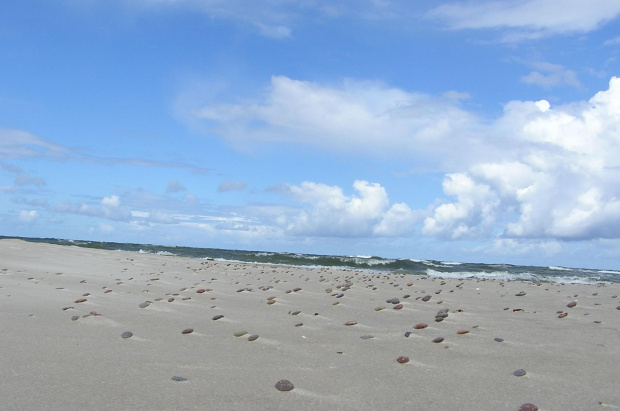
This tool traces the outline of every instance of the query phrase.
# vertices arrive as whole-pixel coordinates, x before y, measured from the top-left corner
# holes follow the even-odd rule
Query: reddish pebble
[[[88,300],[84,298],[80,298],[82,299],[78,299],[73,302],[76,303],[80,303],[85,302]]]
[[[470,332],[467,330],[460,330],[456,332],[458,333],[456,334],[466,334]]]
[[[572,308],[576,306],[577,304],[577,303],[573,301],[574,302],[571,302],[568,304],[567,305],[568,308]]]
[[[393,309],[398,310],[402,309],[403,307],[403,305],[402,304],[398,304],[394,306]]]
[[[280,391],[291,391],[294,387],[294,385],[288,380],[280,380],[275,384],[275,388],[279,390]]]
[[[254,335],[250,335],[247,339],[249,341],[254,341],[259,338],[259,336],[255,334]]]
[[[440,343],[444,341],[444,338],[442,337],[438,337],[434,339],[433,338],[433,343]]]
[[[184,329],[182,332],[182,334],[189,334],[193,332],[194,330],[191,328],[186,328],[188,329]]]
[[[204,289],[200,289],[195,292],[199,293],[204,293],[207,291]]]
[[[535,405],[530,403],[526,403],[521,405],[518,411],[538,411],[538,407]]]
[[[397,358],[397,362],[401,363],[402,364],[409,362],[409,358],[405,356],[401,356]]]
[[[90,314],[90,315],[95,316],[101,316],[101,314],[100,314],[95,311],[91,311]]]
[[[355,325],[358,323],[355,321],[349,321],[345,323],[346,326],[350,326]]]
[[[563,318],[567,316],[569,314],[567,313],[560,313],[562,314],[558,315],[558,318]]]
[[[428,327],[429,326],[425,323],[419,323],[414,326],[414,329],[423,329]]]

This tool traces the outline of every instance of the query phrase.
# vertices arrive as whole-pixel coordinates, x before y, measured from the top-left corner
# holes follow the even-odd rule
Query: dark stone
[[[577,304],[577,303],[573,301],[573,302],[568,303],[567,306],[568,308],[572,308],[576,306]]]
[[[254,341],[259,338],[259,336],[255,334],[251,335],[246,339],[249,341]]]
[[[371,335],[364,335],[359,338],[364,339],[372,339],[375,337]]]
[[[520,377],[526,375],[526,371],[523,369],[518,369],[513,372],[513,373],[515,376]]]
[[[494,338],[494,341],[498,342],[502,342],[505,340],[501,339],[503,338],[498,337]]]
[[[538,407],[535,405],[531,403],[526,403],[521,405],[518,411],[538,411]]]
[[[428,327],[429,326],[425,323],[419,323],[414,326],[414,329],[423,329]]]
[[[401,363],[402,364],[409,362],[409,358],[405,356],[401,356],[397,358],[397,362]]]
[[[189,334],[193,332],[194,330],[191,328],[186,328],[188,329],[184,329],[182,332],[182,334]]]
[[[121,333],[121,337],[126,339],[127,338],[131,338],[133,335],[133,333],[129,331],[128,331]]]
[[[423,297],[422,298],[421,300],[425,302],[429,301],[431,298],[431,296],[429,295],[427,295]]]
[[[526,293],[522,291],[520,292],[514,295],[517,296],[525,296],[526,294]]]
[[[398,304],[394,306],[393,309],[398,310],[402,309],[403,307],[403,305],[402,304]]]
[[[558,318],[563,318],[567,316],[569,314],[565,312],[563,314],[562,312],[559,316],[558,314]]]
[[[392,298],[385,301],[388,303],[395,304],[399,304],[400,302],[401,301],[397,298]]]
[[[431,342],[436,343],[440,343],[444,341],[444,338],[442,337],[438,337],[432,340],[434,341]]]
[[[179,376],[175,376],[171,377],[171,380],[179,382],[182,382],[187,381],[187,378]]]
[[[280,391],[292,391],[290,390],[294,389],[294,385],[288,380],[283,379],[283,380],[278,381],[275,385],[275,388]]]
[[[404,336],[408,338],[411,334],[411,333],[412,332],[408,331],[406,332],[405,332]]]
[[[212,320],[218,320],[224,317],[223,315],[217,315],[213,317],[212,316]]]

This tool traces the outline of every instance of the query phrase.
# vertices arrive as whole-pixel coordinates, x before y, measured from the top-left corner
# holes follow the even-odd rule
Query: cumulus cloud
[[[24,210],[20,211],[19,216],[20,221],[28,223],[32,222],[38,219],[39,215],[38,211],[34,210]]]
[[[387,193],[380,184],[359,180],[354,182],[353,187],[358,195],[346,196],[340,187],[311,182],[305,182],[299,185],[286,185],[283,190],[295,201],[305,206],[299,213],[281,217],[279,223],[287,232],[294,235],[346,237],[373,236],[395,236],[409,234],[413,232],[414,214],[407,205],[401,203],[390,205]]]
[[[457,200],[436,206],[425,222],[424,233],[431,235],[455,238],[483,229],[494,221],[498,221],[504,238],[553,238],[567,240],[620,237],[620,159],[617,155],[620,151],[620,79],[613,77],[608,90],[599,92],[587,102],[554,108],[547,102],[512,102],[506,105],[504,115],[490,128],[496,132],[503,130],[516,146],[517,158],[510,161],[489,161],[474,165],[464,172],[445,175],[444,192]]]
[[[50,207],[51,211],[59,213],[74,214],[103,218],[118,221],[129,221],[131,218],[131,211],[123,207],[119,197],[114,195],[108,197],[104,197],[100,202],[98,206],[85,203],[78,204],[66,203],[59,203]]]
[[[437,19],[443,21],[452,29],[507,29],[511,32],[504,35],[504,40],[511,41],[536,38],[550,35],[576,33],[585,33],[596,29],[620,15],[620,3],[614,0],[593,0],[589,1],[573,0],[510,0],[506,1],[488,0],[477,0],[465,2],[455,2],[441,5],[431,10],[428,14],[428,18]]]

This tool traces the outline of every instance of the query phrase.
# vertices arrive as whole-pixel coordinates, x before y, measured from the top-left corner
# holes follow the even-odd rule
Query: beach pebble
[[[397,361],[398,362],[402,364],[409,362],[409,358],[405,356],[401,356],[396,359]]]
[[[459,330],[458,329],[457,334],[461,335],[469,333],[469,331],[467,330]]]
[[[435,320],[435,322],[441,322],[445,319],[442,317],[436,317]]]
[[[76,303],[80,303],[85,302],[88,300],[84,298],[80,298],[82,299],[78,299],[73,302]]]
[[[359,338],[364,339],[372,339],[375,337],[371,335],[364,335]]]
[[[403,307],[403,305],[402,304],[398,304],[394,306],[393,309],[398,310],[402,309]]]
[[[291,391],[294,387],[294,385],[288,380],[287,380],[284,379],[279,381],[275,384],[275,388],[280,391]]]
[[[298,292],[302,290],[302,289],[298,287],[293,289],[294,292]]]
[[[72,316],[71,319],[73,321],[77,321],[80,317],[76,315],[77,316]]]
[[[380,307],[376,307],[375,310],[376,311],[381,311],[385,309],[385,307],[383,306],[378,306]]]
[[[525,296],[526,294],[526,293],[522,291],[520,292],[514,295],[517,296]]]
[[[503,338],[498,337],[494,338],[494,341],[498,342],[502,342],[505,340],[501,339]]]
[[[401,303],[399,302],[401,301],[397,298],[393,298],[386,300],[386,303],[397,304]]]
[[[429,295],[427,295],[423,297],[422,298],[421,300],[425,302],[429,301],[431,298],[431,296]]]
[[[423,329],[428,327],[429,326],[425,323],[419,323],[414,326],[414,329]]]
[[[194,330],[191,328],[186,328],[188,329],[184,329],[182,332],[182,334],[189,334],[193,332]]]
[[[523,369],[518,369],[513,372],[513,373],[515,376],[520,377],[526,375],[526,371]]]
[[[220,319],[224,317],[223,315],[217,315],[213,317],[212,316],[212,320],[214,320],[215,321]]]
[[[567,306],[568,308],[572,308],[576,306],[577,304],[577,303],[573,301],[573,302],[568,303]]]
[[[444,341],[444,338],[442,337],[438,337],[434,339],[431,341],[434,343],[440,343]]]
[[[358,323],[355,321],[349,321],[347,322],[343,325],[350,326],[355,325]]]
[[[255,334],[251,335],[246,339],[249,341],[254,341],[259,338],[259,336]]]
[[[268,300],[267,303],[268,305],[272,305],[277,301],[273,300]]]
[[[171,380],[179,382],[182,382],[187,381],[187,378],[179,376],[175,376],[171,377]]]
[[[240,337],[247,334],[247,331],[238,331],[234,333],[235,338],[236,337]]]
[[[295,316],[301,313],[301,311],[295,311],[290,314],[294,316]]]
[[[145,308],[149,306],[151,304],[148,302],[144,302],[140,304],[139,305],[140,308]]]
[[[569,314],[565,312],[560,314],[559,313],[558,318],[563,318],[567,316]]]
[[[200,289],[195,292],[197,293],[204,293],[207,291],[204,289]]]
[[[531,403],[524,403],[526,404],[522,404],[519,408],[518,411],[538,411],[538,407],[535,405]]]
[[[295,327],[298,327],[303,326],[303,323],[299,323],[295,324]]]
[[[133,333],[129,331],[128,331],[121,333],[121,337],[126,339],[127,338],[131,338],[133,335]]]
[[[411,333],[412,332],[408,331],[406,332],[405,332],[404,336],[408,338],[411,334]]]

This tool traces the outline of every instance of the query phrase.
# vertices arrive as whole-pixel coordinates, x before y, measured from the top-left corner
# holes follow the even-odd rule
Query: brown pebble
[[[409,358],[405,356],[401,356],[397,358],[397,362],[401,363],[402,364],[409,362]]]
[[[295,316],[301,313],[301,311],[295,311],[290,314]]]
[[[204,289],[200,289],[195,292],[197,293],[204,293],[207,291]]]
[[[334,306],[339,305],[339,302],[335,302],[331,304]]]
[[[568,308],[572,308],[576,306],[577,304],[577,303],[573,301],[573,302],[568,303],[567,306]]]
[[[419,323],[414,326],[414,329],[423,329],[428,327],[429,326],[425,323]]]
[[[460,335],[469,333],[469,331],[467,330],[461,330],[457,331],[457,335],[458,334]]]
[[[346,326],[350,326],[355,325],[358,323],[355,321],[349,321],[345,323]]]
[[[431,298],[430,294],[425,296],[420,299],[425,302],[429,301]]]
[[[275,385],[275,387],[277,390],[286,392],[287,391],[292,391],[290,390],[294,389],[294,385],[288,380],[283,380],[285,379],[278,381]]]
[[[254,341],[259,338],[259,336],[255,334],[254,335],[250,335],[247,339],[249,341]]]
[[[78,299],[73,302],[76,303],[80,303],[85,302],[88,300],[84,298],[80,298],[82,299]]]
[[[175,301],[174,300],[174,298],[170,298],[166,301],[171,302]]]
[[[234,333],[235,338],[236,337],[240,337],[247,334],[247,331],[238,331]]]
[[[434,341],[431,342],[436,343],[440,343],[444,341],[444,338],[442,337],[438,337],[432,340]]]
[[[535,405],[531,403],[525,403],[520,406],[518,411],[538,411],[538,407]]]
[[[268,300],[267,303],[268,305],[272,305],[277,301],[273,300]]]
[[[563,318],[567,316],[569,314],[565,312],[560,314],[559,313],[558,318]]]
[[[398,304],[394,306],[393,309],[398,310],[402,309],[403,307],[403,305],[402,304]]]
[[[193,332],[194,330],[191,328],[186,328],[188,329],[184,329],[182,332],[182,334],[189,334]]]
[[[435,320],[435,322],[441,322],[445,319],[442,317],[436,317]]]

